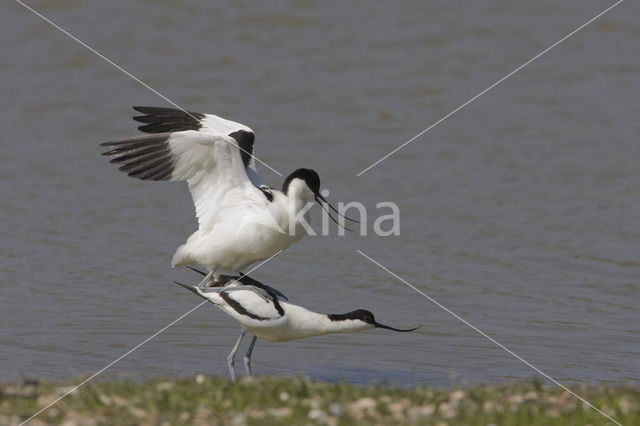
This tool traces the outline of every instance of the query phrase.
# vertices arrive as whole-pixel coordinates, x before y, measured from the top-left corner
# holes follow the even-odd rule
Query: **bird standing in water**
[[[290,303],[282,293],[245,275],[238,276],[220,276],[217,282],[209,282],[204,286],[191,286],[176,282],[183,287],[216,305],[226,313],[240,323],[242,331],[227,360],[230,377],[235,383],[234,358],[239,346],[247,332],[254,335],[244,359],[246,374],[251,375],[251,357],[257,338],[273,342],[283,342],[332,333],[345,333],[362,331],[378,328],[387,329],[399,332],[408,332],[419,328],[399,329],[379,323],[370,311],[360,309],[342,314],[324,314],[311,311],[301,306]]]

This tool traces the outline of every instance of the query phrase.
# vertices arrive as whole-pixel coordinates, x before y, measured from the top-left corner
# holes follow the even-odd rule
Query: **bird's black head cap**
[[[358,309],[344,314],[331,314],[327,316],[333,321],[354,320],[360,320],[366,323],[370,324],[375,325],[375,319],[373,313],[367,310],[362,309]]]
[[[329,319],[333,321],[355,320],[359,320],[372,325],[378,328],[382,328],[400,332],[407,332],[416,330],[418,327],[407,329],[400,329],[388,326],[380,323],[375,320],[373,313],[367,310],[362,309],[358,309],[344,314],[332,314],[328,315]]]
[[[283,194],[284,192],[286,195],[290,184],[293,179],[298,178],[304,180],[313,193],[317,195],[320,191],[320,179],[318,174],[312,169],[300,168],[288,175],[283,184],[282,189]]]

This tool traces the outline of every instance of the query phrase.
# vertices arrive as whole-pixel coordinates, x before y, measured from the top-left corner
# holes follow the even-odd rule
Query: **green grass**
[[[195,378],[171,380],[157,380],[141,383],[121,382],[90,382],[33,419],[30,424],[142,424],[194,424],[199,425],[224,424],[285,425],[314,424],[342,425],[363,424],[540,425],[589,425],[611,424],[604,416],[558,387],[544,386],[538,382],[471,387],[449,390],[426,388],[402,389],[384,386],[365,387],[344,383],[337,384],[311,381],[299,378],[264,378],[243,380],[235,386],[228,379],[199,376]],[[42,382],[0,386],[0,424],[18,424],[66,392],[74,383]],[[625,387],[585,386],[573,390],[624,425],[640,425],[640,389]]]

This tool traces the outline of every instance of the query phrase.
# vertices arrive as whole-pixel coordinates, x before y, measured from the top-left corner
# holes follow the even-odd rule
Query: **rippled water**
[[[374,311],[379,321],[398,326],[424,325],[412,334],[397,334],[382,330],[350,335],[331,335],[282,344],[259,342],[253,357],[257,375],[307,375],[319,379],[407,385],[502,381],[534,377],[537,373],[354,251],[358,248],[553,377],[566,382],[638,382],[640,375],[640,114],[639,4],[626,2],[362,176],[354,175],[607,7],[600,0],[575,3],[492,1],[461,5],[454,2],[367,2],[339,5],[320,2],[86,2],[68,1],[29,1],[32,6],[171,99],[190,110],[215,113],[250,125],[256,132],[258,157],[285,174],[300,166],[316,168],[334,200],[361,200],[376,217],[375,203],[389,199],[401,206],[401,237],[308,237],[255,273],[255,277],[282,290],[293,301],[323,312],[343,312],[361,307]],[[200,302],[171,281],[196,281],[191,272],[168,267],[173,251],[195,228],[192,205],[184,184],[139,182],[117,172],[100,157],[99,142],[136,134],[130,105],[167,105],[164,101],[16,3],[4,5],[0,87],[3,102],[0,177],[2,229],[0,243],[0,380],[28,377],[61,378],[98,370]],[[237,325],[214,307],[206,304],[107,370],[102,376],[135,378],[161,375],[226,374],[225,358],[238,333]],[[276,187],[283,180],[262,166],[264,180]]]

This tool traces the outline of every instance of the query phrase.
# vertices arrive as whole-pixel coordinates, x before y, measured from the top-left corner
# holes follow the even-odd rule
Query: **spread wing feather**
[[[151,134],[107,142],[100,144],[110,149],[102,154],[111,157],[109,162],[120,165],[119,169],[132,177],[147,180],[187,181],[195,206],[200,229],[212,227],[218,208],[223,205],[243,203],[263,204],[267,201],[261,191],[257,189],[249,175],[257,175],[253,166],[252,156],[254,140],[253,131],[246,126],[214,115],[189,112],[168,108],[144,107],[133,107],[145,115],[133,117],[136,121],[146,123],[138,129]]]

